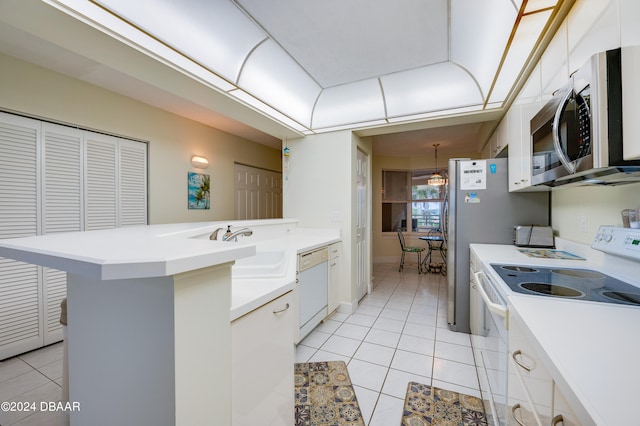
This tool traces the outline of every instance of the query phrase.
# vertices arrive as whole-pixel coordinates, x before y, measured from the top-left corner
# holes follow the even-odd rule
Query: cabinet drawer
[[[329,246],[329,257],[330,259],[334,259],[340,257],[341,253],[341,243],[334,243]]]

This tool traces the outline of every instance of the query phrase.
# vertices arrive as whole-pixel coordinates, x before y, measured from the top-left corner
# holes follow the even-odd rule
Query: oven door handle
[[[482,271],[474,272],[474,280],[478,290],[488,309],[492,312],[504,318],[508,317],[507,316],[507,308],[499,303],[495,303],[490,300],[481,283],[482,278],[483,280],[484,274]]]

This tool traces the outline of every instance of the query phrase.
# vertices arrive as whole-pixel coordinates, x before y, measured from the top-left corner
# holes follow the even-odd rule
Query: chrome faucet
[[[229,241],[234,240],[232,241],[237,241],[237,236],[241,235],[246,236],[251,236],[253,232],[251,229],[247,228],[243,228],[231,233],[233,234],[223,236],[223,240],[225,241]]]
[[[217,240],[217,236],[219,231],[223,230],[223,228],[217,228],[217,229],[213,231],[210,235],[209,239],[212,240]]]

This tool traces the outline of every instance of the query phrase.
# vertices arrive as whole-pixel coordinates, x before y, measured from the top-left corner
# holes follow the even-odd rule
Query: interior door
[[[356,200],[356,229],[357,269],[357,292],[358,300],[365,296],[370,289],[368,288],[369,264],[369,251],[368,247],[369,243],[368,214],[368,155],[358,148],[357,155]]]

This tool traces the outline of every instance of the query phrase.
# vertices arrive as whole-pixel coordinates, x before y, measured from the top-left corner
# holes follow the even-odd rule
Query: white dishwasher
[[[328,248],[324,247],[319,249],[299,254],[298,265],[298,269],[299,273],[297,283],[297,287],[299,298],[299,336],[296,342],[297,343],[301,340],[321,322],[327,316],[328,294]]]

